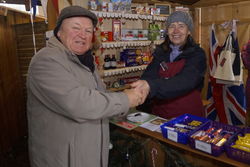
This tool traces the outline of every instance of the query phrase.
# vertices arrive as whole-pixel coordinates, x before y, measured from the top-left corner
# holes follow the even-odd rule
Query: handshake
[[[127,94],[129,100],[130,106],[131,107],[135,107],[144,103],[145,100],[149,93],[150,89],[148,82],[144,80],[139,80],[135,82],[134,81],[131,85],[130,83],[131,88],[129,89],[124,90],[124,93]]]

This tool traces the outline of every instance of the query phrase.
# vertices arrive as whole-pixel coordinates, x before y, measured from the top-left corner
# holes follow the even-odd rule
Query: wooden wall
[[[27,23],[23,24],[18,24],[13,27],[15,27],[16,37],[17,51],[17,55],[19,63],[19,68],[21,77],[23,94],[25,101],[25,103],[27,98],[26,83],[27,72],[28,70],[29,64],[31,60],[34,55],[34,48],[33,39],[32,28],[30,23]],[[44,47],[46,43],[45,33],[47,29],[47,25],[43,20],[42,22],[38,22],[34,23],[34,30],[36,43],[36,47],[37,51]]]
[[[0,140],[0,156],[10,150],[12,146],[16,144],[20,138],[27,134],[27,125],[25,107],[25,101],[22,90],[22,84],[20,74],[18,57],[17,52],[16,37],[15,32],[14,25],[18,24],[29,23],[30,17],[29,15],[20,13],[13,11],[9,10],[7,16],[0,16],[0,48],[1,52],[0,57],[0,133],[1,131]],[[43,19],[36,19],[37,21],[40,20],[41,21]]]
[[[216,34],[220,44],[224,44],[223,43],[230,29],[224,29],[219,25],[226,21],[230,21],[233,19],[239,20],[237,23],[238,33],[238,37],[240,48],[250,39],[250,17],[249,13],[250,3],[249,1],[247,2],[242,2],[230,4],[220,5],[216,6],[202,7],[201,10],[201,15],[202,19],[201,26],[202,30],[201,37],[202,41],[201,42],[202,46],[208,50],[208,46],[209,34],[209,29],[212,23],[215,23],[216,27]]]
[[[249,12],[250,6],[250,1],[242,1],[244,2],[231,3],[220,5],[201,7],[201,24],[197,23],[198,20],[195,20],[196,29],[197,31],[200,25],[201,31],[200,36],[202,49],[203,48],[204,48],[208,56],[209,54],[209,42],[210,28],[213,22],[215,25],[216,35],[218,39],[220,45],[223,45],[227,35],[230,31],[230,29],[226,29],[222,28],[221,24],[227,21],[232,21],[230,20],[234,19],[238,20],[237,25],[237,31],[238,35],[237,35],[240,48],[241,49],[244,44],[250,39],[250,16]],[[203,95],[204,99],[206,97],[207,83],[208,83],[206,78],[206,84],[203,90]],[[248,110],[247,123],[249,126],[250,124],[250,113]],[[246,70],[244,70],[244,81],[246,81],[246,79],[247,75],[248,75]],[[194,10],[197,12],[195,14],[196,18],[199,14],[199,10]]]

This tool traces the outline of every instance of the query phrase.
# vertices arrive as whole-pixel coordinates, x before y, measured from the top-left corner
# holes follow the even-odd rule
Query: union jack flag
[[[206,116],[210,119],[219,121],[223,123],[235,125],[240,125],[245,124],[246,110],[246,103],[243,84],[239,86],[235,86],[224,84],[218,83],[213,76],[217,66],[217,59],[219,55],[223,48],[218,45],[218,41],[215,34],[214,25],[212,25],[210,36],[210,45],[209,68],[209,82],[207,94],[207,99],[211,102],[206,108]],[[240,54],[239,51],[238,41],[234,32],[230,32],[232,33],[228,34],[233,36],[233,40],[232,45],[234,48],[234,52],[238,55]]]

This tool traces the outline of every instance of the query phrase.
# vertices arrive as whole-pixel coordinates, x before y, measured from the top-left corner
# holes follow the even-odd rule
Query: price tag
[[[195,148],[197,149],[208,153],[211,154],[211,144],[205,143],[201,141],[197,140],[195,140]]]
[[[169,130],[167,131],[168,139],[169,139],[173,141],[177,142],[178,136],[177,132],[176,132]]]

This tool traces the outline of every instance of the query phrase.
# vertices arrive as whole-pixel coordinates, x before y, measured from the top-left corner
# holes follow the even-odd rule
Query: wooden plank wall
[[[26,95],[26,81],[27,73],[30,61],[34,54],[34,46],[33,39],[32,28],[30,23],[24,23],[26,24],[21,24],[15,25],[16,38],[17,48],[17,52],[19,63],[20,72],[22,83],[22,88],[25,101],[25,103],[27,98]],[[43,20],[42,22],[38,22],[34,23],[34,29],[36,44],[36,50],[38,51],[43,47],[46,45],[46,40],[45,33],[47,29],[47,26]]]
[[[212,23],[215,23],[216,35],[221,46],[223,44],[230,29],[223,29],[221,25],[219,25],[223,23],[226,21],[230,21],[233,19],[240,20],[237,22],[237,26],[238,38],[240,49],[250,38],[250,14],[249,16],[250,2],[248,1],[243,1],[245,2],[240,2],[221,5],[209,6],[205,7],[201,7],[201,45],[205,50],[208,56],[209,54],[209,38],[210,28]],[[248,111],[247,121],[246,124],[250,126],[250,112]],[[247,75],[248,75],[246,70],[244,70],[244,81],[246,81],[246,79]],[[203,92],[206,92],[207,88],[207,79],[205,83],[206,83]],[[198,10],[196,10],[196,14],[194,15],[199,15]],[[204,93],[202,97],[206,97]]]
[[[0,16],[0,48],[1,52],[0,57],[0,130],[1,134],[0,141],[0,155],[4,154],[12,148],[18,141],[22,137],[27,134],[27,127],[24,96],[22,90],[22,84],[20,74],[18,58],[17,54],[17,50],[15,30],[13,26],[17,24],[28,23],[30,19],[30,15],[24,14],[9,10],[7,16]]]

